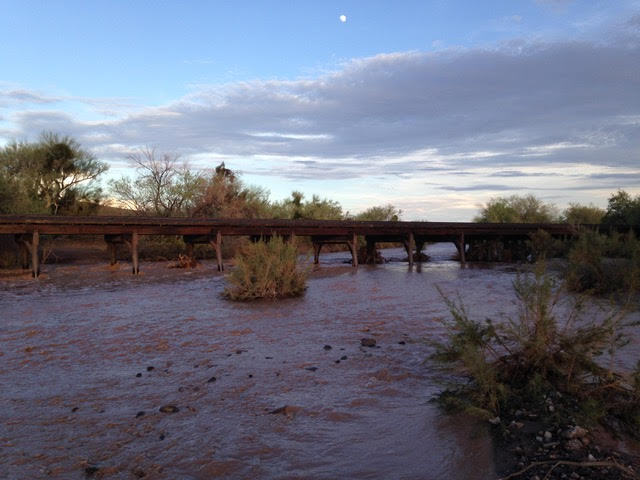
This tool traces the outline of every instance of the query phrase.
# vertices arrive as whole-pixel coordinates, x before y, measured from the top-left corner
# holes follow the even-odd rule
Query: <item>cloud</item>
[[[475,184],[449,187],[460,191],[513,189],[511,185],[492,184],[491,177],[535,180],[550,174],[542,172],[545,166],[578,164],[623,169],[636,165],[640,139],[640,61],[640,36],[603,36],[591,41],[548,41],[515,39],[486,48],[448,48],[433,52],[396,52],[348,61],[335,71],[297,80],[259,80],[198,87],[189,94],[161,107],[137,108],[108,101],[109,116],[104,112],[91,121],[82,121],[63,110],[51,110],[56,98],[25,90],[0,91],[0,105],[12,105],[3,110],[5,130],[21,138],[34,136],[44,129],[76,136],[83,144],[108,157],[117,158],[126,150],[146,145],[196,158],[198,166],[210,166],[220,158],[238,158],[246,173],[296,180],[362,178],[377,175],[401,178],[419,177],[424,180],[435,175],[459,175],[480,167],[484,176]],[[637,24],[638,14],[625,21],[630,26]],[[548,0],[542,3],[562,5],[567,2]],[[32,108],[14,108],[18,101]],[[32,107],[47,103],[47,109]],[[76,99],[88,104],[92,99]]]

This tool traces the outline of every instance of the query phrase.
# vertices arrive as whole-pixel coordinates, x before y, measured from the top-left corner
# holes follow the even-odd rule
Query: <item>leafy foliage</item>
[[[336,201],[326,199],[322,199],[317,195],[313,195],[311,200],[304,201],[304,194],[295,190],[290,197],[282,201],[273,203],[271,210],[271,215],[273,218],[296,219],[331,220],[340,220],[344,217],[341,205]]]
[[[483,321],[472,320],[461,303],[444,298],[453,318],[442,321],[446,331],[446,341],[436,344],[436,353],[431,357],[455,377],[449,388],[439,396],[445,406],[461,409],[491,418],[499,416],[506,411],[544,403],[546,397],[555,394],[565,399],[560,414],[578,416],[589,407],[595,421],[608,415],[619,419],[632,435],[640,433],[640,413],[638,379],[640,367],[631,375],[623,375],[605,367],[600,358],[605,352],[613,356],[618,349],[628,342],[625,329],[638,325],[626,322],[622,313],[614,311],[601,320],[585,320],[581,314],[581,303],[576,303],[559,319],[555,313],[564,308],[561,292],[553,278],[545,273],[543,264],[538,264],[534,275],[520,275],[513,284],[519,307],[518,316],[496,324],[490,319]]]
[[[225,295],[232,300],[249,300],[263,298],[269,298],[292,297],[302,295],[306,287],[307,272],[298,266],[298,255],[297,250],[293,242],[285,242],[281,237],[275,236],[267,241],[260,241],[246,245],[235,258],[235,269],[226,277],[229,285],[225,290]]]
[[[565,209],[562,216],[562,220],[566,223],[574,225],[585,224],[600,224],[606,212],[602,209],[591,204],[587,206],[575,203],[571,203],[567,209]]]
[[[640,289],[640,244],[632,232],[625,234],[613,234],[609,236],[601,235],[595,232],[586,231],[581,234],[568,253],[568,263],[565,275],[568,289],[577,292],[586,292],[594,294],[605,294],[617,292],[632,292]]]
[[[489,223],[545,223],[557,221],[559,217],[556,207],[550,204],[545,204],[544,202],[533,195],[520,196],[514,195],[509,197],[500,197],[491,199],[481,210],[479,214],[474,218],[474,222]]]
[[[622,224],[631,225],[640,225],[640,195],[633,197],[624,190],[620,190],[609,198],[606,213],[603,218],[602,223],[606,225],[618,225]]]
[[[50,213],[54,215],[63,214],[93,214],[102,198],[102,192],[95,180],[108,169],[106,164],[97,160],[92,154],[82,149],[76,141],[69,137],[62,137],[52,133],[43,133],[37,143],[13,142],[0,151],[0,212],[5,213]]]
[[[402,213],[402,211],[391,204],[379,206],[374,206],[354,216],[354,220],[363,221],[399,221]]]

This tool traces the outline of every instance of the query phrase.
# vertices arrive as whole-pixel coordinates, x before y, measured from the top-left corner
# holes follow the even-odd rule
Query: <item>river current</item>
[[[36,282],[24,276],[0,279],[0,478],[12,479],[152,478],[157,479],[265,478],[270,479],[493,479],[492,446],[485,426],[465,417],[447,417],[430,401],[439,388],[432,365],[426,360],[433,348],[429,342],[443,338],[439,319],[449,315],[437,287],[454,298],[458,294],[474,318],[513,316],[517,310],[512,285],[518,267],[505,265],[463,267],[450,259],[455,250],[452,245],[436,244],[427,249],[433,259],[410,272],[406,263],[394,262],[355,269],[341,263],[348,258],[344,253],[322,254],[320,270],[312,274],[304,297],[274,302],[234,303],[221,298],[225,280],[208,261],[194,270],[169,269],[164,263],[141,263],[141,275],[133,278],[126,264],[114,269],[101,265],[46,266],[44,276]],[[637,358],[640,347],[634,340],[625,359]],[[376,339],[376,347],[362,347],[361,338]],[[401,250],[385,250],[384,257],[403,257]]]

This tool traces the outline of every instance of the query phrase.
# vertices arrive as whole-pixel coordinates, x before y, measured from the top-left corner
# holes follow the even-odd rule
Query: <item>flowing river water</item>
[[[284,479],[494,479],[492,447],[486,428],[467,418],[445,416],[430,400],[439,388],[432,365],[425,361],[433,348],[428,341],[442,339],[443,329],[438,320],[449,314],[436,287],[454,297],[459,294],[474,318],[512,316],[517,309],[511,285],[518,269],[507,265],[463,267],[451,260],[453,245],[435,244],[428,249],[434,260],[410,271],[402,261],[353,269],[342,264],[345,253],[323,254],[321,268],[311,276],[304,297],[274,302],[234,303],[221,298],[225,280],[208,262],[193,270],[168,269],[166,264],[142,263],[140,277],[130,275],[127,264],[113,270],[102,265],[47,266],[40,281],[11,276],[0,281],[0,479],[152,478],[157,479],[265,478]],[[640,346],[636,338],[622,362],[638,357]],[[376,348],[360,346],[364,337],[376,339]],[[383,255],[401,257],[401,250],[387,250]],[[166,406],[176,407],[172,413],[159,410]]]

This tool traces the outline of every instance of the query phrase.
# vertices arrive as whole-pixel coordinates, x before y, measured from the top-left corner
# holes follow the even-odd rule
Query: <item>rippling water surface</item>
[[[514,314],[516,308],[511,286],[516,270],[510,266],[462,268],[449,259],[453,252],[449,244],[428,247],[435,260],[409,272],[406,263],[397,262],[354,269],[342,265],[345,254],[325,254],[321,270],[313,275],[303,298],[274,302],[231,303],[220,298],[225,283],[210,263],[191,271],[167,269],[165,264],[142,264],[140,277],[131,276],[126,265],[113,271],[101,265],[47,267],[45,276],[36,282],[24,278],[2,279],[0,294],[0,462],[3,478],[84,478],[86,467],[98,467],[95,477],[191,479],[229,478],[484,479],[493,477],[491,446],[485,430],[464,418],[444,417],[429,400],[438,387],[426,359],[432,349],[426,340],[440,338],[442,331],[437,319],[448,315],[436,287],[461,297],[477,317]],[[378,348],[360,347],[362,337],[376,338]],[[165,404],[179,408],[174,414],[158,411]],[[401,257],[400,250],[391,250],[384,255]],[[283,413],[271,413],[287,405]]]

